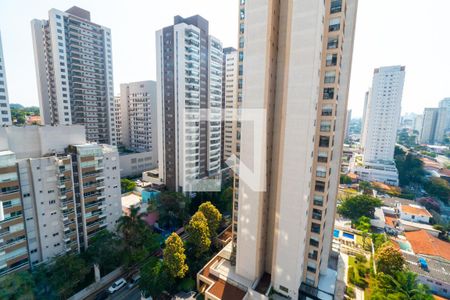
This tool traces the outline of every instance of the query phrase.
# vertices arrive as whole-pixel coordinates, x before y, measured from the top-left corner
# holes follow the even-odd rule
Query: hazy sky
[[[154,41],[155,31],[165,26],[172,24],[174,15],[188,16],[198,14],[209,20],[211,34],[219,38],[225,46],[236,46],[237,39],[238,0],[71,0],[0,0],[0,28],[2,35],[10,102],[28,105],[38,105],[38,100],[30,22],[33,18],[47,19],[50,7],[65,10],[75,5],[91,11],[91,21],[112,29],[113,60],[115,93],[119,93],[119,83],[155,79],[155,52]],[[364,93],[371,84],[373,69],[378,66],[406,64],[406,77],[402,104],[403,112],[422,112],[424,107],[436,106],[439,100],[450,95],[450,42],[448,20],[448,13],[450,9],[450,0],[360,0],[359,5],[350,94],[350,103],[349,108],[353,109],[353,117],[362,115]]]

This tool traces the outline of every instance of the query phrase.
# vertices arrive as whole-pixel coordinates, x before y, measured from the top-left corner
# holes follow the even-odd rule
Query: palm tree
[[[130,211],[128,215],[124,215],[119,218],[117,228],[122,235],[126,246],[128,245],[132,245],[139,240],[139,234],[147,225],[142,218],[147,214],[145,213],[140,213],[140,207],[131,206]]]
[[[400,271],[393,274],[393,276],[382,273],[377,274],[377,287],[372,297],[372,299],[392,299],[425,300],[433,300],[433,297],[429,291],[428,286],[422,284],[417,282],[417,274],[407,271]],[[390,296],[386,298],[386,295]]]

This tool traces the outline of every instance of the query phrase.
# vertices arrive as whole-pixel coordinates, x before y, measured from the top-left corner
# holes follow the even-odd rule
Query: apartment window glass
[[[324,192],[325,190],[325,186],[326,186],[325,182],[320,181],[316,181],[315,186],[315,191],[320,192]]]
[[[322,106],[322,116],[332,116],[333,112],[333,105],[329,104],[327,104]]]
[[[338,31],[340,28],[340,18],[332,18],[334,19],[330,19],[329,26],[329,30],[330,32],[334,31]]]
[[[330,132],[331,130],[331,121],[321,121],[320,124],[320,131],[323,132]]]
[[[314,205],[319,206],[323,206],[323,198],[324,200],[323,196],[319,195],[314,195],[313,202]]]
[[[331,0],[330,11],[331,14],[341,12],[342,8],[342,0]]]
[[[326,66],[336,66],[337,64],[337,54],[335,53],[333,54],[327,54],[326,61]]]
[[[326,176],[326,167],[322,166],[317,166],[316,171],[316,176],[321,178],[325,178]]]
[[[315,233],[320,234],[320,229],[321,231],[320,224],[314,223],[313,223],[311,225],[311,232]]]
[[[330,143],[330,138],[326,136],[320,136],[319,141],[319,147],[329,147]]]
[[[334,71],[327,71],[325,74],[324,83],[334,83],[336,79],[336,72]]]
[[[323,93],[323,99],[327,100],[334,99],[334,88],[324,88]]]
[[[330,37],[329,39],[328,37],[327,49],[334,49],[338,48],[338,37]]]

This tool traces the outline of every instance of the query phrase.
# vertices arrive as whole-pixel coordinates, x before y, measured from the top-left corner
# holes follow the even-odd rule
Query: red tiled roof
[[[441,297],[437,295],[433,295],[434,299],[437,300],[448,300],[445,298]]]
[[[397,218],[389,217],[390,216],[385,216],[385,224],[387,224],[387,225],[395,228],[395,223],[397,220]]]
[[[423,216],[432,217],[431,213],[430,213],[424,208],[420,208],[415,206],[407,205],[401,205],[401,211],[409,214],[414,215]]]
[[[220,279],[218,281],[214,283],[212,287],[210,288],[209,292],[218,298],[222,300],[238,300],[243,299],[246,293],[246,292],[227,282]]]
[[[404,233],[407,239],[410,243],[415,253],[445,258],[445,259],[450,260],[450,243],[441,240],[433,236],[424,230],[417,230],[419,231],[406,232]]]

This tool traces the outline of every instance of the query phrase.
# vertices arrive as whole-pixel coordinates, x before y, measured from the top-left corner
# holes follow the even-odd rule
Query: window
[[[332,37],[328,38],[328,40],[327,49],[334,49],[338,48],[338,38],[336,37]]]
[[[317,247],[319,246],[319,242],[318,240],[314,238],[310,238],[310,245]]]
[[[316,176],[321,178],[325,178],[326,176],[326,168],[323,166],[317,166],[316,172]]]
[[[322,211],[318,209],[313,209],[312,218],[320,221],[322,218]]]
[[[329,71],[325,72],[324,84],[325,83],[334,83],[336,78],[336,72],[334,71]]]
[[[319,147],[329,147],[330,143],[330,137],[324,136],[320,136],[319,141]]]
[[[342,6],[342,0],[331,0],[330,11],[331,14],[341,12]]]
[[[320,131],[323,132],[330,132],[331,130],[331,121],[321,121],[320,124]]]
[[[319,153],[318,151],[318,162],[324,163],[328,162],[328,152],[324,151],[320,151]]]
[[[323,206],[323,196],[318,195],[314,195],[313,202],[314,205],[319,206]]]
[[[332,116],[333,112],[333,105],[329,104],[327,104],[322,106],[322,111],[321,115],[324,116]]]
[[[330,32],[334,31],[338,31],[340,28],[340,18],[332,18],[334,19],[330,19],[329,26],[329,30]]]
[[[320,224],[314,223],[313,223],[311,225],[311,232],[315,233],[320,234],[320,229],[321,231]]]
[[[320,192],[324,192],[325,190],[325,182],[320,181],[316,181],[315,186],[315,191]]]
[[[333,54],[327,54],[326,61],[326,66],[336,66],[337,64],[337,54],[335,53]]]
[[[334,88],[324,88],[323,93],[323,99],[326,100],[334,99]]]
[[[290,292],[289,291],[289,289],[281,285],[280,286],[280,290],[286,293]]]

